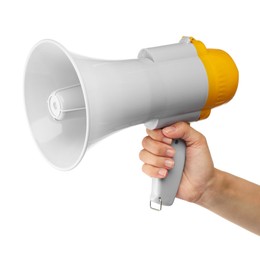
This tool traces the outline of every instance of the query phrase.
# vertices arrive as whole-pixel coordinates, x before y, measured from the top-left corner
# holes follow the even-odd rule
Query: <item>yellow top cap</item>
[[[208,79],[208,97],[204,107],[201,113],[200,119],[204,119],[208,117],[212,108],[226,103],[232,99],[237,89],[238,83],[239,74],[236,65],[231,57],[225,52],[221,50],[215,49],[207,49],[203,43],[192,38],[191,37],[191,42],[197,50],[198,55],[202,62],[204,66],[207,73]]]

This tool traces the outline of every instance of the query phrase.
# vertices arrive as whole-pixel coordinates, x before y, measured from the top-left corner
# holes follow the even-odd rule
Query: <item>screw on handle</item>
[[[176,152],[174,158],[174,165],[173,169],[169,170],[167,177],[163,179],[155,178],[152,179],[152,190],[150,198],[150,208],[160,211],[162,209],[162,205],[169,206],[173,204],[175,197],[177,193],[182,176],[185,164],[186,150],[186,145],[184,141],[180,139],[173,140],[172,146]]]

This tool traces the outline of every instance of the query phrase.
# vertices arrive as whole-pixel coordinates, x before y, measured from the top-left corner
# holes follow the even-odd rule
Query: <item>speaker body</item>
[[[106,136],[121,129],[135,125],[145,123],[148,128],[153,129],[162,127],[181,120],[190,121],[198,120],[207,100],[209,90],[207,73],[195,47],[191,42],[184,39],[180,43],[141,50],[137,59],[113,61],[93,59],[69,52],[60,44],[51,40],[43,40],[34,47],[28,59],[25,76],[25,99],[27,114],[34,138],[43,154],[54,167],[64,170],[70,170],[79,163],[88,147]],[[72,109],[64,109],[62,120],[55,119],[50,111],[54,111],[54,115],[62,106],[69,107]],[[59,92],[59,102],[53,103],[53,107],[48,106],[50,99],[50,94]],[[80,106],[80,110],[74,109]]]

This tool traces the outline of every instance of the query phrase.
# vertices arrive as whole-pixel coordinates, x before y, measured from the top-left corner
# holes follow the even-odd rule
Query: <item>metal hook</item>
[[[159,208],[155,207],[152,206],[152,200],[150,200],[150,208],[157,211],[161,211],[162,209],[162,200],[160,196],[158,199],[159,200]],[[154,204],[158,204],[158,203],[154,203]]]

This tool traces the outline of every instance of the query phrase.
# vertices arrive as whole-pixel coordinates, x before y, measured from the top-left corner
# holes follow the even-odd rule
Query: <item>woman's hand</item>
[[[181,122],[163,129],[153,130],[147,130],[148,135],[143,140],[142,144],[144,149],[140,153],[140,158],[144,163],[143,168],[143,172],[152,177],[159,178],[166,178],[169,170],[174,167],[174,156],[175,152],[171,145],[172,139],[183,139],[186,143],[187,148],[186,153],[186,160],[183,175],[177,195],[178,198],[192,202],[197,202],[210,184],[214,177],[214,166],[206,140],[204,136],[192,128],[187,123]]]

